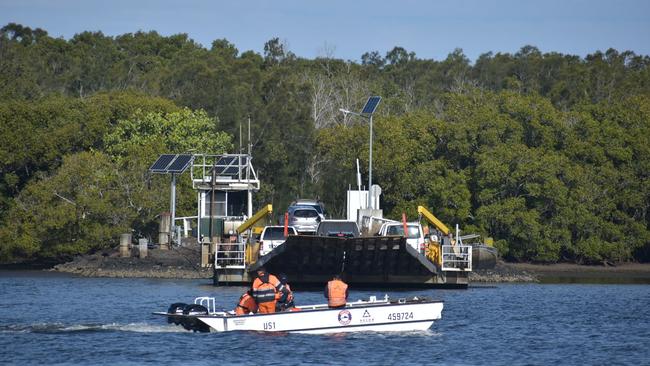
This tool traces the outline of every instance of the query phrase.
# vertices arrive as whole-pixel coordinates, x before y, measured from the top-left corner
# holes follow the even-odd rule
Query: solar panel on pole
[[[381,100],[381,96],[370,96],[368,100],[363,109],[362,110],[361,114],[370,115],[374,113],[377,107]]]
[[[228,176],[233,176],[238,174],[239,170],[239,165],[237,161],[237,157],[233,156],[222,156],[216,163],[215,167],[215,171],[217,175]]]
[[[239,167],[237,166],[232,166],[224,169],[222,173],[224,175],[230,176],[234,176],[238,174],[239,172]]]
[[[149,169],[151,172],[156,173],[165,173],[167,172],[167,168],[172,162],[175,159],[176,155],[174,154],[163,154],[159,156],[159,158],[152,165]]]
[[[216,164],[218,166],[225,166],[233,164],[237,158],[236,156],[224,156],[220,157]]]
[[[167,168],[167,173],[175,173],[179,174],[184,172],[190,164],[193,156],[185,154],[179,154]]]

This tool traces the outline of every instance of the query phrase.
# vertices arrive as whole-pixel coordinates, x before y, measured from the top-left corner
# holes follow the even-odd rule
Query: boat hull
[[[269,314],[256,314],[236,316],[225,314],[219,314],[188,316],[180,316],[197,320],[208,326],[212,332],[240,331],[286,332],[314,334],[338,333],[367,331],[409,331],[426,330],[430,328],[435,320],[440,319],[443,306],[442,301],[425,301],[393,302],[387,301],[367,302],[362,301],[354,303],[348,303],[345,308],[331,309],[324,305],[317,305],[304,307],[299,310]],[[180,323],[184,319],[178,319]]]

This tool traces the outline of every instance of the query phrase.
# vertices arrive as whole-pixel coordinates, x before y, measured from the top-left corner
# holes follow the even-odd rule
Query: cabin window
[[[206,192],[204,196],[204,217],[209,217],[211,212],[214,217],[222,217],[227,216],[226,211],[227,197],[226,192],[214,192],[214,202],[212,202],[212,192]],[[211,203],[212,205],[212,211],[211,210]]]
[[[247,204],[246,206],[247,198],[247,191],[234,191],[232,192],[227,192],[227,216],[235,216],[237,217],[246,215],[247,209]]]
[[[214,193],[214,201],[212,204],[212,210],[213,217],[237,217],[244,216],[247,211],[247,191],[240,191],[228,192],[220,191]],[[210,210],[212,194],[209,190],[203,194],[203,208],[202,217],[210,217]]]

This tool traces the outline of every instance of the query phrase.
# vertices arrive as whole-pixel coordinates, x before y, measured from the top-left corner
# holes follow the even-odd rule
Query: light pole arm
[[[350,111],[346,109],[340,108],[339,111],[347,115],[348,114],[350,114],[361,117],[366,117],[366,116],[356,112]]]

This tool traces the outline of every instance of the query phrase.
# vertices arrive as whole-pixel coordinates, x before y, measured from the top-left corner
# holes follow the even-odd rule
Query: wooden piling
[[[164,212],[160,215],[159,238],[159,248],[162,250],[166,250],[170,248],[171,234],[170,229],[171,231],[171,214],[168,212]]]
[[[141,238],[140,240],[139,238],[139,243],[138,247],[139,251],[139,258],[146,258],[148,253],[148,240],[145,238]]]
[[[120,235],[120,242],[119,251],[120,257],[130,257],[130,249],[129,247],[131,243],[131,234],[129,233],[125,233]]]
[[[204,241],[206,242],[201,243],[201,267],[210,267],[210,263],[211,264],[209,260],[210,256],[210,249],[211,245],[210,242]]]

